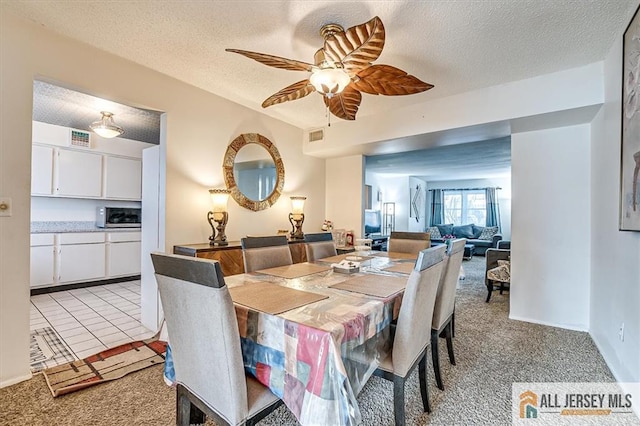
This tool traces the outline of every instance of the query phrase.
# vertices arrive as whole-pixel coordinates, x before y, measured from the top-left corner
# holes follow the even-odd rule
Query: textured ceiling
[[[125,132],[122,137],[128,139],[155,144],[160,144],[160,112],[136,108],[105,100],[89,95],[40,81],[34,81],[33,90],[33,120],[83,130],[90,130],[88,125],[101,118],[100,111],[112,112],[115,123],[123,128]]]
[[[366,171],[389,175],[407,175],[419,177],[427,181],[475,179],[480,178],[492,178],[509,176],[511,168],[511,141],[509,137],[486,141],[446,146],[423,150],[392,154],[370,156],[366,158]]]
[[[602,60],[617,35],[621,34],[638,4],[638,0],[467,0],[454,1],[434,0],[410,1],[161,1],[23,1],[3,0],[1,6],[50,29],[133,61],[257,110],[264,99],[286,86],[307,77],[305,73],[273,69],[235,54],[224,52],[225,48],[246,49],[311,62],[315,51],[323,44],[318,29],[325,23],[336,22],[345,28],[365,22],[377,14],[384,23],[387,35],[384,51],[376,63],[394,65],[435,86],[432,90],[416,95],[393,97],[364,95],[358,116],[382,114],[389,110],[437,98],[574,67]],[[270,107],[264,113],[305,129],[326,125],[324,106],[317,93],[303,99]]]

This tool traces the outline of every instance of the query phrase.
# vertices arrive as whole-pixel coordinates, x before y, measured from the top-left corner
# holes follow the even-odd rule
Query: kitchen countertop
[[[96,226],[95,222],[91,221],[41,221],[39,222],[31,222],[30,232],[34,234],[39,233],[66,233],[89,232],[133,232],[140,231],[141,228],[133,228],[129,227],[117,228],[101,228]]]

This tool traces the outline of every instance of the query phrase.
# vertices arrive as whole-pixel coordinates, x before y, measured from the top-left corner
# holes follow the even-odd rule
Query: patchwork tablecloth
[[[267,314],[236,304],[236,309],[245,369],[280,397],[302,425],[353,425],[360,422],[360,412],[355,398],[378,365],[378,361],[390,350],[389,324],[398,312],[402,294],[383,299],[328,287],[348,279],[349,275],[329,271],[294,279],[288,279],[256,274],[243,274],[224,278],[229,287],[264,281],[328,295],[326,299],[276,315]],[[374,264],[358,275],[365,275],[374,281],[379,276],[365,271],[378,271],[389,264],[387,259],[374,259]],[[165,366],[165,379],[174,381],[171,352],[167,351],[167,362]]]

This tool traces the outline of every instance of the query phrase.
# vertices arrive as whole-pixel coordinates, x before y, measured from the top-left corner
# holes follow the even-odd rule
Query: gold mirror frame
[[[253,211],[260,211],[268,208],[274,204],[279,198],[282,192],[284,184],[284,165],[279,152],[275,145],[268,138],[256,133],[246,133],[239,136],[230,143],[225,153],[223,165],[223,171],[226,187],[231,191],[231,195],[238,204],[243,207]],[[258,201],[247,198],[239,189],[236,182],[234,174],[234,163],[239,150],[249,144],[256,144],[265,148],[271,156],[274,162],[276,170],[276,182],[275,187],[271,194],[264,200]]]

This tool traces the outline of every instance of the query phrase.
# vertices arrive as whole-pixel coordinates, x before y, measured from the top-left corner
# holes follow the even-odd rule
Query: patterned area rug
[[[161,342],[154,337],[149,339],[125,344],[106,350],[82,360],[75,361],[55,367],[46,369],[44,373],[47,383],[54,397],[62,395],[107,381],[118,379],[130,373],[164,362],[164,355],[166,348],[166,342]]]
[[[38,372],[50,367],[73,361],[75,358],[55,331],[50,327],[46,327],[41,329],[32,330],[30,336],[30,364],[32,372]]]

